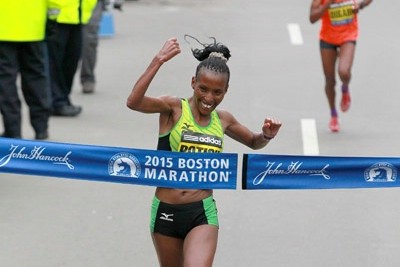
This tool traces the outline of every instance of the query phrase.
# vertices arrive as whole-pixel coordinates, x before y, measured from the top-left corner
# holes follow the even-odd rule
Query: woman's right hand
[[[162,63],[166,62],[172,58],[180,53],[181,51],[179,44],[176,37],[172,37],[166,41],[162,48],[157,55],[157,57]]]
[[[322,0],[312,0],[312,2],[310,10],[309,19],[311,23],[314,23],[319,20],[329,7],[335,0],[328,0],[323,3],[325,4],[322,4]]]

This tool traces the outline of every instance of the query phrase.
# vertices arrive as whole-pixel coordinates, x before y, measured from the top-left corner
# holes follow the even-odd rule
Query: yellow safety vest
[[[93,10],[98,0],[48,0],[48,18],[57,21],[58,23],[73,24],[87,24],[89,21]]]
[[[47,0],[16,0],[8,1],[0,0],[0,41],[39,41],[44,40],[45,34],[47,7]]]

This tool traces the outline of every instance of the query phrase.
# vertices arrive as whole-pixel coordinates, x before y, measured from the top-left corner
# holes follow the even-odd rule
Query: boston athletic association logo
[[[397,171],[396,167],[389,163],[383,162],[379,162],[366,169],[364,173],[364,177],[367,182],[392,182],[396,181],[397,175]]]
[[[141,167],[139,162],[137,158],[131,154],[127,153],[119,153],[117,154],[116,154],[110,159],[109,164],[108,171],[110,175],[114,176],[118,176],[131,177],[138,178],[140,174],[141,170]]]

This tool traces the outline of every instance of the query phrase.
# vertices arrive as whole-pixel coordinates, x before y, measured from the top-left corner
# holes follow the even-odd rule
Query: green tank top
[[[192,114],[189,103],[187,99],[181,99],[182,107],[182,113],[179,120],[169,133],[159,137],[158,148],[160,150],[167,150],[181,152],[223,152],[223,140],[224,134],[222,125],[216,110],[212,111],[209,125],[204,127],[197,124]]]

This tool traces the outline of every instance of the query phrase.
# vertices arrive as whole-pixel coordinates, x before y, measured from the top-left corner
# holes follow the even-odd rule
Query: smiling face
[[[194,104],[201,115],[209,115],[222,101],[227,91],[228,87],[228,75],[225,73],[221,73],[206,69],[203,69],[198,72],[197,76],[192,78],[192,87],[194,90]]]

